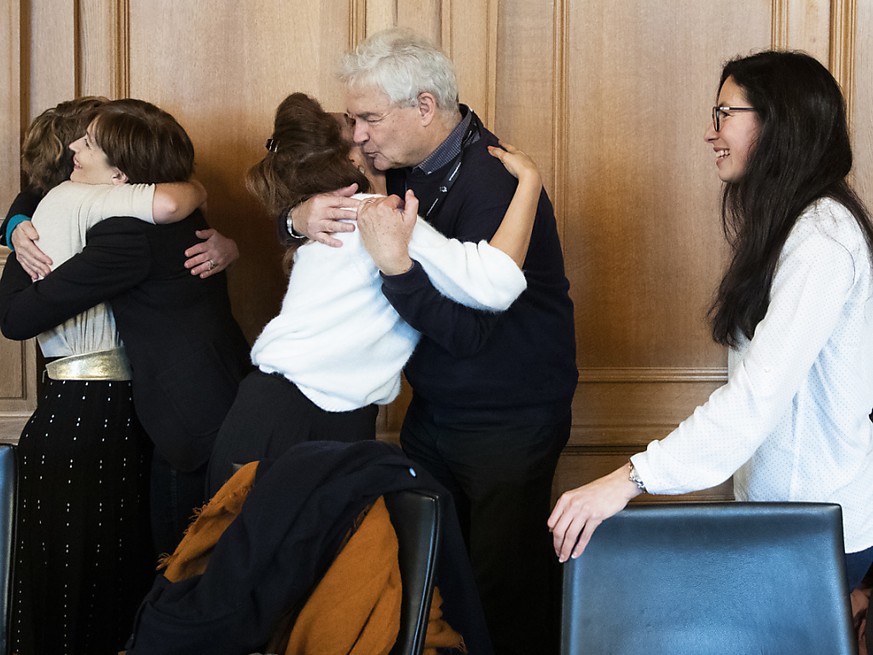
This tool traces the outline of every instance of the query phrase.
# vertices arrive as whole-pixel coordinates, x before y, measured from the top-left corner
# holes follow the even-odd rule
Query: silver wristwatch
[[[634,483],[639,490],[644,493],[646,492],[646,488],[644,483],[638,474],[634,466],[633,462],[629,460],[630,469],[629,470],[629,480]]]
[[[285,222],[286,230],[290,237],[301,240],[308,238],[305,235],[297,233],[294,229],[292,217],[292,212],[294,208],[293,207],[288,209],[285,218]]]

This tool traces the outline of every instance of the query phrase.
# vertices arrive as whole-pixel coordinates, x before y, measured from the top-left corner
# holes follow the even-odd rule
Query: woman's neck
[[[387,185],[385,176],[383,172],[372,170],[364,171],[370,185],[370,193],[382,195],[387,195]]]

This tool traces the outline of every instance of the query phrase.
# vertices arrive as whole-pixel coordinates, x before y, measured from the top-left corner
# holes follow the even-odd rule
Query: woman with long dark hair
[[[735,498],[750,501],[815,501],[841,504],[850,589],[858,584],[873,559],[873,425],[868,418],[873,402],[873,226],[866,208],[847,183],[852,157],[843,96],[833,76],[814,58],[799,52],[766,51],[728,62],[722,71],[717,102],[705,138],[715,151],[718,176],[725,183],[721,218],[733,253],[710,313],[714,340],[729,347],[729,381],[666,438],[654,442],[614,473],[561,495],[548,522],[560,561],[580,555],[597,526],[641,493],[679,494],[711,487],[733,476]]]

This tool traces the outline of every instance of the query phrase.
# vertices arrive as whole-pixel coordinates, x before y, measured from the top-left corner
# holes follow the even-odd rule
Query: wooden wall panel
[[[705,315],[724,262],[725,252],[717,206],[720,187],[711,148],[703,140],[724,59],[770,44],[772,4],[765,0],[737,2],[717,7],[691,0],[669,3],[633,0],[608,3],[578,0],[569,4],[566,28],[566,106],[562,201],[567,269],[575,305],[580,386],[575,400],[573,432],[554,485],[557,491],[605,473],[603,466],[639,450],[648,441],[665,435],[725,379],[725,354],[709,337]]]
[[[497,36],[499,1],[495,0],[483,0],[472,2],[445,0],[441,13],[443,19],[440,45],[453,60],[458,78],[460,101],[473,108],[487,126],[493,127],[495,123],[496,102]],[[414,23],[408,26],[415,27]]]
[[[497,66],[495,84],[496,88],[495,117],[493,124],[489,126],[497,135],[527,152],[540,166],[547,190],[554,196],[554,164],[552,135],[558,109],[553,104],[555,85],[555,42],[556,38],[554,8],[551,2],[530,3],[524,0],[503,0],[499,5],[496,53]]]
[[[395,21],[393,24],[411,28],[430,39],[436,43],[443,43],[443,10],[452,4],[452,0],[397,0],[396,5]],[[387,25],[383,27],[391,27]]]
[[[398,0],[357,0],[356,5],[359,9],[356,18],[356,28],[353,41],[348,46],[352,47],[369,34],[398,24]]]
[[[22,95],[27,105],[22,125],[27,126],[33,118],[45,109],[79,94],[76,72],[79,61],[76,47],[77,3],[58,3],[51,0],[25,0],[21,2],[22,8],[22,57],[25,63],[26,77],[22,85]]]
[[[812,2],[808,0],[772,0],[773,12],[771,45],[775,48],[787,48],[804,50],[821,61],[828,62],[830,53],[831,2]]]
[[[20,153],[20,140],[22,129],[21,113],[22,109],[21,92],[22,77],[21,28],[21,0],[8,0],[0,9],[0,46],[3,54],[0,69],[0,170],[4,171],[0,178],[0,202],[5,208],[19,190],[20,180],[17,172]]]
[[[631,1],[609,3],[575,2],[570,17],[570,67],[567,85],[569,115],[567,207],[572,209],[572,235],[565,244],[578,310],[579,359],[582,368],[648,367],[695,367],[721,365],[722,357],[711,344],[702,319],[722,265],[723,246],[717,210],[719,187],[712,151],[703,141],[722,63],[729,56],[769,44],[769,1],[731,3],[713,13],[708,5],[688,0],[676,3],[671,20],[661,16],[660,3]]]
[[[129,93],[129,53],[128,30],[129,6],[127,0],[79,0],[78,28],[76,49],[79,65],[77,71],[78,91],[79,95],[102,95],[112,98],[128,97]]]
[[[852,87],[848,90],[852,101],[853,143],[855,158],[853,180],[868,208],[873,212],[873,2],[863,1],[857,3],[857,11],[852,26],[854,33],[854,74]]]
[[[22,25],[24,9],[20,0],[8,0],[0,10],[0,38],[3,55],[0,70],[0,168],[4,173],[0,178],[0,202],[5,208],[18,192],[20,184],[19,174],[20,138],[23,127],[22,71],[26,68],[27,59],[22,50]],[[0,338],[0,428],[0,441],[16,441],[24,423],[36,405],[36,353],[34,341],[13,342]],[[5,262],[8,251],[0,247],[0,272]]]
[[[174,114],[190,133],[197,152],[197,174],[209,191],[209,222],[239,243],[241,260],[228,272],[235,312],[250,341],[277,311],[285,283],[279,264],[280,254],[273,223],[244,189],[244,172],[262,156],[264,141],[270,136],[275,108],[286,95],[299,90],[317,97],[328,110],[343,111],[343,96],[333,74],[340,54],[348,47],[350,31],[348,2],[297,3],[262,1],[255,3],[218,3],[204,0],[181,3],[170,0],[130,0],[130,95],[152,101]]]
[[[560,490],[601,474],[651,439],[663,436],[725,379],[725,353],[710,341],[705,314],[726,255],[718,217],[719,188],[712,153],[702,139],[724,59],[771,45],[805,49],[829,65],[848,93],[853,110],[857,184],[868,203],[873,203],[873,127],[867,107],[873,103],[873,7],[867,0],[741,0],[717,6],[695,0],[327,0],[318,4],[301,0],[185,0],[80,0],[60,6],[53,0],[7,0],[0,11],[0,30],[7,56],[0,71],[0,163],[7,172],[16,170],[21,130],[38,111],[77,94],[142,97],[168,109],[187,127],[197,149],[198,175],[210,191],[210,222],[239,243],[242,257],[229,274],[234,309],[250,340],[276,311],[284,288],[272,223],[243,188],[243,172],[261,156],[276,104],[288,93],[300,90],[318,97],[329,111],[344,111],[343,91],[333,74],[341,53],[372,32],[396,24],[414,28],[439,42],[456,63],[461,96],[497,134],[528,151],[539,163],[556,209],[576,311],[580,385],[574,404],[574,429],[554,486]],[[34,348],[0,341],[0,362],[7,373],[0,385],[0,432],[4,416],[25,414],[33,404]],[[408,399],[408,390],[380,415],[380,434],[396,437]],[[9,203],[18,187],[18,175],[5,175],[0,183],[0,202]],[[703,497],[725,496],[725,487]]]

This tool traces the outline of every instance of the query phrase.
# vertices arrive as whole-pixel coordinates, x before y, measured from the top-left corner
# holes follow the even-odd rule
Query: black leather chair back
[[[385,494],[385,502],[398,539],[402,594],[400,631],[392,655],[420,655],[423,651],[432,597],[442,515],[440,504],[442,498],[433,492],[409,490]]]
[[[738,655],[749,654],[844,655],[855,652],[844,560],[841,510],[838,505],[801,503],[675,503],[629,507],[599,526],[583,555],[564,564],[562,631],[562,655],[598,654],[621,655]]]
[[[11,577],[13,554],[14,521],[17,483],[16,477],[15,454],[13,446],[6,444],[0,444],[0,615],[2,619],[0,626],[0,653],[4,654],[8,653],[9,645],[9,632]]]

